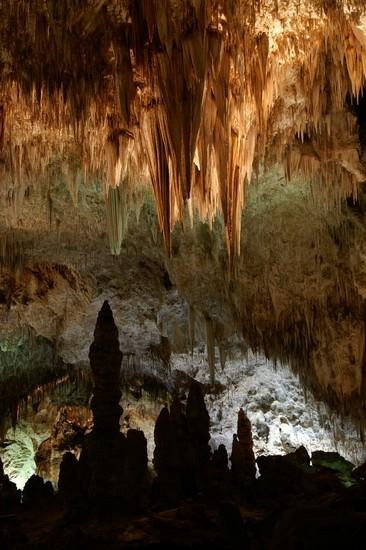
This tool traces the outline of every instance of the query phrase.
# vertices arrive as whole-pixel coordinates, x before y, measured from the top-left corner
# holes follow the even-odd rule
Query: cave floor
[[[3,515],[0,519],[1,548],[5,550],[16,549],[87,549],[152,548],[182,549],[197,548],[289,549],[339,548],[364,549],[364,527],[366,523],[366,487],[362,484],[346,489],[325,487],[323,479],[322,491],[311,495],[303,493],[292,494],[284,493],[251,499],[247,504],[231,498],[206,498],[198,496],[182,501],[179,505],[166,509],[157,509],[133,516],[105,513],[98,516],[73,511],[66,512],[57,496],[44,508],[34,507],[17,515]]]

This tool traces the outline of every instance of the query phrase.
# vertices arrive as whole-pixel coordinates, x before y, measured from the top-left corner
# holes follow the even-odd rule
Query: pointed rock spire
[[[241,486],[246,485],[254,481],[256,473],[255,456],[253,450],[253,444],[250,419],[246,415],[242,408],[238,412],[237,434],[234,433],[231,459],[232,469],[232,475],[234,482]]]
[[[209,427],[210,425],[210,420],[204,400],[201,383],[193,381],[190,388],[187,401],[186,412],[189,434],[195,449],[197,462],[202,466],[210,460],[210,449],[208,443],[210,439]]]
[[[98,315],[97,321],[94,333],[94,340],[90,348],[89,357],[94,380],[93,396],[91,404],[94,420],[94,431],[100,430],[104,433],[113,431],[119,433],[119,420],[123,411],[119,404],[121,396],[120,385],[120,371],[122,358],[122,354],[119,348],[118,330],[115,324],[111,309],[107,301],[105,301]]]
[[[126,485],[125,477],[126,449],[126,439],[120,431],[119,419],[123,411],[119,404],[121,396],[120,383],[120,373],[122,354],[119,348],[118,332],[109,303],[105,301],[99,313],[94,333],[94,340],[90,348],[89,357],[94,380],[93,395],[91,406],[93,413],[94,423],[92,431],[85,439],[80,459],[82,489],[89,503],[99,511],[114,510],[127,505],[125,493]]]

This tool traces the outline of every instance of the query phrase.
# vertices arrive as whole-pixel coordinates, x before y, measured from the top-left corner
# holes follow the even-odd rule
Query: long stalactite
[[[338,114],[344,109],[346,98],[351,95],[356,102],[363,89],[366,73],[366,27],[365,4],[360,0],[335,1],[323,0],[233,1],[171,0],[147,2],[106,0],[55,1],[5,0],[0,6],[0,128],[1,170],[16,208],[21,208],[26,181],[38,178],[56,153],[65,159],[70,153],[79,158],[85,179],[98,175],[108,186],[117,187],[128,172],[131,177],[149,173],[154,191],[160,227],[169,251],[170,233],[176,221],[183,219],[185,202],[210,221],[221,210],[225,223],[230,263],[240,252],[241,213],[245,203],[245,188],[259,162],[272,163],[282,162],[287,176],[302,172],[311,180],[317,178],[325,183],[320,188],[324,201],[334,196],[338,201],[357,192],[357,184],[366,176],[357,159],[357,144],[352,143],[352,121],[348,127],[349,137],[345,155],[336,139]],[[76,183],[69,175],[68,182],[75,203]],[[27,63],[22,55],[27,50]]]

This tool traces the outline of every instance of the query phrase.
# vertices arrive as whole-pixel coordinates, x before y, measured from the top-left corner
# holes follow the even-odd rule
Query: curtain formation
[[[366,179],[359,158],[356,120],[345,108],[346,100],[356,102],[363,90],[366,72],[366,20],[364,0],[134,0],[3,0],[0,5],[0,149],[2,178],[12,202],[20,209],[27,181],[36,181],[56,154],[61,157],[66,180],[75,204],[80,177],[74,173],[76,158],[86,182],[91,176],[102,178],[106,186],[108,232],[117,236],[111,247],[118,252],[126,206],[117,193],[107,190],[119,186],[128,174],[129,181],[141,181],[141,175],[151,180],[160,227],[169,252],[170,233],[176,221],[182,220],[186,204],[210,222],[219,211],[225,222],[228,252],[231,263],[240,250],[241,213],[244,206],[246,186],[259,166],[282,163],[287,177],[302,171],[310,180],[320,181],[321,196],[331,204],[357,192],[357,183]]]

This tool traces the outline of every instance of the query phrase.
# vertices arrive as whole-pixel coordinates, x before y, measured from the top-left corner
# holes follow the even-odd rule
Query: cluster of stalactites
[[[316,153],[310,155],[296,147],[303,136],[320,141],[328,152],[332,140],[331,113],[343,108],[347,94],[359,95],[364,83],[366,71],[366,27],[360,15],[362,1],[296,0],[261,1],[257,0],[224,1],[204,0],[121,2],[116,0],[71,2],[6,0],[0,8],[0,47],[5,69],[1,88],[0,147],[13,181],[20,183],[30,174],[42,170],[55,152],[66,155],[70,147],[80,155],[85,176],[96,172],[104,177],[108,187],[117,187],[126,176],[149,173],[155,197],[159,224],[169,251],[171,229],[176,221],[182,219],[185,204],[210,221],[221,210],[225,223],[229,256],[232,260],[240,251],[240,220],[245,198],[245,185],[251,180],[253,167],[261,158],[284,158],[287,174],[301,170],[311,177],[329,163]],[[361,178],[335,151],[333,162],[346,176],[335,194],[344,198]],[[110,217],[119,194],[106,194]],[[123,229],[121,220],[114,238],[118,248]],[[23,53],[26,49],[28,58],[24,65]]]

